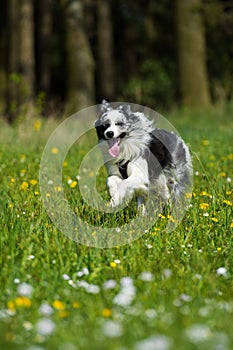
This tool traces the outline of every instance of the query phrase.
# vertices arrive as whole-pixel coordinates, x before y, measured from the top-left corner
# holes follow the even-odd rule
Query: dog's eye
[[[110,124],[106,123],[102,125],[105,127],[103,128],[107,128],[106,129],[110,127]]]
[[[123,126],[124,125],[123,122],[118,122],[114,124],[117,126]]]

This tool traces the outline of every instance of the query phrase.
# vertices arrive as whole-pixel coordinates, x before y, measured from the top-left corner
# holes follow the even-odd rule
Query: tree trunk
[[[7,5],[6,0],[5,0],[0,3],[1,22],[0,20],[0,111],[1,115],[6,108],[6,92],[7,76],[6,72],[7,64],[7,30],[6,31],[7,25]]]
[[[101,98],[105,98],[109,100],[113,100],[115,95],[115,83],[113,46],[113,21],[111,11],[111,1],[107,0],[97,0],[97,30],[98,52],[97,51],[98,59],[98,77],[99,95],[101,95]]]
[[[20,41],[20,34],[19,15],[20,7],[19,0],[8,0],[7,5],[7,9],[8,25],[7,29],[8,35],[8,47],[7,52],[8,60],[7,64],[8,66],[7,73],[8,77],[7,84],[7,105],[6,110],[8,121],[11,123],[16,116],[18,112],[19,102],[19,90],[21,79],[19,73],[19,63]]]
[[[37,84],[39,91],[45,92],[47,96],[50,92],[51,78],[51,48],[52,26],[52,8],[50,0],[41,0],[36,3],[38,15],[37,29],[38,31],[38,58],[39,58],[37,63],[38,69],[38,80]]]
[[[20,28],[21,32],[20,51],[20,69],[22,77],[21,92],[21,101],[32,105],[34,101],[35,91],[35,66],[34,43],[34,0],[21,0],[20,17]]]
[[[200,11],[201,7],[201,0],[176,0],[175,4],[176,16],[177,39],[179,74],[179,80],[181,96],[181,101],[183,106],[194,107],[205,107],[210,105],[210,94],[208,85],[208,81],[206,63],[206,52],[204,28]]]
[[[65,2],[66,7],[65,11],[66,21],[66,36],[67,70],[67,103],[69,112],[75,112],[94,103],[94,62],[88,39],[83,24],[83,1],[72,1],[70,2]]]

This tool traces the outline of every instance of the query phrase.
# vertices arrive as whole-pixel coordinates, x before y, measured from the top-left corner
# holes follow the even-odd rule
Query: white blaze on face
[[[119,146],[120,146],[121,139],[119,137],[120,133],[119,131],[119,127],[114,124],[118,122],[116,121],[119,121],[121,114],[119,111],[114,110],[109,112],[108,111],[107,119],[109,119],[110,123],[110,124],[109,128],[105,131],[105,135],[107,139],[107,132],[111,131],[112,133],[113,131],[113,137],[107,141],[108,143],[109,148],[108,150],[109,154],[113,157],[117,157],[119,154],[120,150]]]

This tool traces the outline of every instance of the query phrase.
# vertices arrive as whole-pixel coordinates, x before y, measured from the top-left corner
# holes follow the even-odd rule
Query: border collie
[[[98,120],[95,121],[95,126],[100,145],[104,143],[107,153],[103,152],[103,155],[108,174],[107,184],[111,198],[110,203],[112,207],[120,206],[124,203],[128,203],[136,195],[139,209],[143,205],[151,192],[164,204],[175,204],[181,201],[185,198],[185,193],[189,191],[191,184],[192,168],[191,157],[187,146],[181,138],[176,134],[162,129],[156,128],[150,120],[142,112],[132,112],[130,105],[121,105],[116,108],[112,108],[110,103],[103,100],[101,107],[101,113]]]

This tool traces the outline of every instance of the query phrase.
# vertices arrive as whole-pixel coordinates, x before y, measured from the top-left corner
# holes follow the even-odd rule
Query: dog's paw
[[[109,188],[109,193],[112,198],[114,198],[118,196],[118,185],[121,181],[122,183],[122,179],[121,179],[117,176],[113,176],[115,175],[108,177],[107,182],[108,190]]]

